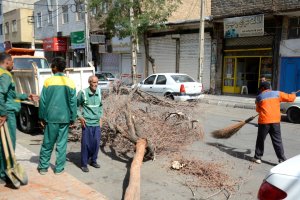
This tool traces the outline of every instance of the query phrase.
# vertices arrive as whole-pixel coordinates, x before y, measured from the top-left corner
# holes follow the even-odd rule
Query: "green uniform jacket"
[[[100,120],[103,114],[103,109],[102,105],[101,92],[99,88],[94,94],[90,89],[90,87],[79,92],[77,98],[77,115],[79,118],[82,117],[86,120],[86,125],[89,126],[99,126]]]
[[[76,88],[74,82],[62,73],[56,73],[55,75],[47,79],[44,83],[40,98],[39,113],[39,118],[49,123],[71,123],[75,121],[76,117],[77,108],[76,103]]]
[[[15,85],[11,73],[5,69],[1,67],[0,68],[0,116],[5,116],[9,112],[19,112],[21,107],[20,100],[25,100],[29,97],[25,94],[21,94],[16,92]]]

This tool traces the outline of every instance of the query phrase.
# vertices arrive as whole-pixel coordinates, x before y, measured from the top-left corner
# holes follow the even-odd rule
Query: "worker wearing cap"
[[[41,175],[43,175],[47,173],[51,156],[55,144],[56,142],[56,166],[54,170],[55,174],[61,174],[64,170],[66,158],[67,141],[68,137],[68,132],[70,124],[73,124],[76,118],[77,108],[76,90],[74,82],[63,74],[66,67],[66,63],[64,58],[58,57],[52,60],[51,68],[54,75],[46,80],[43,87],[40,98],[39,117],[44,125],[45,126],[44,137],[40,152],[40,156],[39,161],[38,170]]]
[[[87,88],[79,92],[77,98],[77,104],[78,108],[77,113],[79,119],[81,123],[82,129],[81,152],[81,168],[83,172],[89,172],[87,165],[90,158],[91,160],[90,165],[96,168],[100,168],[100,166],[97,162],[98,155],[100,143],[101,131],[101,127],[102,123],[101,119],[103,112],[101,94],[100,88],[98,88],[98,78],[95,76],[90,76],[88,80],[89,84],[91,85]]]
[[[261,162],[261,158],[264,152],[264,142],[267,135],[269,132],[272,142],[273,146],[277,156],[279,163],[285,161],[286,159],[284,152],[281,136],[280,121],[281,121],[280,104],[282,102],[293,102],[297,96],[294,94],[287,94],[283,92],[277,91],[271,91],[269,82],[262,82],[259,87],[260,93],[256,99],[256,110],[259,114],[258,125],[258,131],[255,150],[255,154],[253,160],[255,163],[260,164]]]
[[[9,131],[13,146],[14,150],[16,145],[16,113],[20,112],[21,106],[20,101],[29,99],[33,100],[36,95],[32,95],[22,94],[16,92],[15,84],[13,80],[11,72],[13,68],[13,61],[10,55],[5,53],[1,53],[0,56],[0,127],[7,121]],[[4,172],[5,168],[4,155],[2,151],[2,143],[0,139],[0,178],[6,177]]]

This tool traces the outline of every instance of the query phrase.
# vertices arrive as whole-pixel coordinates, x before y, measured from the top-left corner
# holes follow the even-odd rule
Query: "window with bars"
[[[17,32],[17,22],[18,21],[14,20],[12,22],[12,32]]]
[[[5,34],[9,34],[9,22],[7,22],[6,21],[4,30]]]
[[[53,12],[52,11],[48,11],[48,23],[49,25],[53,25]]]
[[[37,28],[41,28],[42,26],[42,13],[40,12],[38,13],[37,14],[37,20],[36,25],[37,23]]]
[[[300,38],[300,17],[294,17],[296,18],[291,18],[289,19],[289,23],[288,38],[291,39]]]
[[[79,21],[84,20],[85,16],[85,8],[84,4],[78,4],[76,7],[76,21]]]
[[[63,5],[62,8],[62,15],[63,13],[62,18],[63,16],[62,20],[63,25],[64,24],[69,22],[68,7],[68,5]]]

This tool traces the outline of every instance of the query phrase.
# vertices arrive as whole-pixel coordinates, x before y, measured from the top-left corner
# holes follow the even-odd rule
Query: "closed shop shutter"
[[[176,40],[172,39],[170,35],[163,37],[161,37],[149,38],[149,54],[154,60],[155,58],[155,63],[157,70],[158,73],[174,73],[176,69]],[[152,74],[152,70],[150,62],[149,65],[149,74]]]
[[[129,84],[130,84],[132,80],[131,77],[131,54],[121,54],[121,69],[122,75],[121,77],[123,82]],[[138,82],[142,81],[144,78],[144,62],[141,54],[138,54],[137,68],[136,69],[138,77]]]
[[[196,80],[197,80],[199,64],[199,34],[197,33],[195,34],[182,34],[180,37],[180,63],[179,72],[188,74]],[[205,91],[206,90],[210,88],[210,78],[211,56],[211,38],[209,34],[210,33],[205,33],[204,55],[203,77],[202,83],[203,83]]]
[[[102,55],[102,71],[114,73],[114,74],[118,74],[120,72],[119,69],[120,63],[119,65],[120,56],[119,54],[107,53],[103,54]]]

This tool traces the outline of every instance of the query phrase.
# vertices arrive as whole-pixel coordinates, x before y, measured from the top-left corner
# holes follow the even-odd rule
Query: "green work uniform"
[[[66,159],[66,153],[68,134],[69,124],[74,122],[76,118],[77,112],[77,105],[76,90],[74,82],[62,73],[56,73],[55,75],[47,79],[44,84],[40,97],[39,118],[46,122],[45,127],[43,143],[41,147],[40,153],[40,157],[38,169],[48,170],[51,155],[56,142],[56,165],[55,172],[58,173],[64,170],[65,163]]]
[[[7,116],[7,123],[14,149],[15,149],[16,143],[16,113],[20,111],[21,106],[20,101],[25,100],[29,97],[25,94],[21,94],[16,92],[15,85],[11,73],[5,69],[1,67],[0,68],[0,116]],[[6,177],[5,176],[4,171],[6,167],[6,163],[4,161],[4,154],[2,150],[2,143],[0,139],[0,178]]]
[[[99,126],[100,120],[103,114],[103,110],[101,96],[101,92],[98,88],[94,94],[90,89],[90,87],[79,92],[77,96],[77,107],[78,107],[77,111],[77,115],[79,118],[82,117],[86,120],[86,125],[89,126]]]

